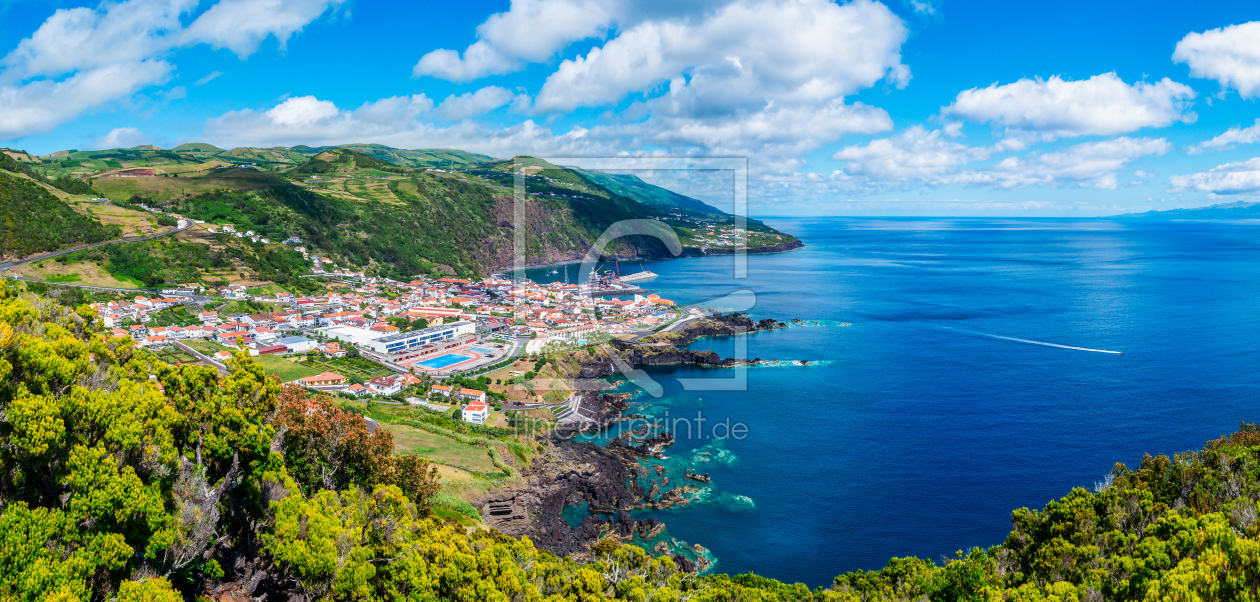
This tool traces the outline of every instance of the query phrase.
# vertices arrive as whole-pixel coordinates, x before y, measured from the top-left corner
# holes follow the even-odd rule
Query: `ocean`
[[[1001,543],[1009,532],[1012,509],[1041,507],[1077,487],[1091,488],[1119,461],[1135,467],[1145,454],[1171,454],[1192,449],[1259,418],[1260,356],[1260,222],[1149,223],[1096,219],[979,219],[815,218],[766,220],[770,225],[798,236],[807,246],[793,252],[747,258],[748,278],[735,279],[732,256],[643,262],[661,277],[641,285],[681,304],[710,302],[742,289],[755,294],[752,316],[818,322],[742,338],[701,339],[692,346],[730,356],[744,343],[750,358],[811,361],[809,366],[750,367],[741,386],[733,370],[667,366],[646,371],[664,390],[660,398],[640,393],[633,411],[660,418],[691,418],[693,436],[681,435],[660,463],[675,485],[687,469],[712,475],[690,506],[634,514],[666,521],[664,540],[703,545],[720,573],[753,572],[784,581],[826,586],[842,571],[881,569],[894,555],[940,559],[961,550]],[[560,279],[542,269],[528,272],[539,282]]]

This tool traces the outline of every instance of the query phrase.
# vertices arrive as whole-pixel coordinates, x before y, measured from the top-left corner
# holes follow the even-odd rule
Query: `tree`
[[[353,486],[368,488],[387,484],[398,485],[407,497],[420,508],[427,508],[427,501],[437,490],[437,468],[414,456],[393,456],[393,434],[386,428],[377,428],[374,433],[360,414],[344,411],[327,395],[310,396],[306,390],[295,386],[286,386],[280,396],[275,422],[283,430],[281,448],[289,474],[309,496],[320,490],[337,491]]]
[[[387,469],[383,481],[399,488],[406,497],[420,508],[427,511],[429,500],[440,490],[437,467],[414,455],[400,455],[393,457]]]
[[[371,486],[380,482],[387,469],[393,444],[391,432],[382,429],[375,433],[370,432],[362,415],[344,411],[327,395],[309,396],[305,389],[287,385],[280,397],[275,423],[285,431],[281,448],[291,475],[309,495],[321,489],[336,491],[352,485]]]

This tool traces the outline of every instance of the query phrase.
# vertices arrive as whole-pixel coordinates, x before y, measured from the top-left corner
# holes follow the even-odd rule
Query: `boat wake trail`
[[[1009,341],[1027,344],[1044,346],[1065,349],[1099,353],[1122,355],[1125,353],[1120,351],[1097,349],[1066,345],[1048,342],[1025,339],[995,334],[952,328],[942,326],[944,329],[983,337]]]

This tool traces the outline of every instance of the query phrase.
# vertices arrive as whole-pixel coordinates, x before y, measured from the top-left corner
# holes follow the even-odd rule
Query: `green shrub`
[[[441,491],[430,498],[429,502],[431,506],[445,508],[453,511],[478,521],[481,519],[480,513],[468,502],[445,491]]]

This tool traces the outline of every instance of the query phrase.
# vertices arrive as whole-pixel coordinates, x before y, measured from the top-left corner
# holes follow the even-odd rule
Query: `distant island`
[[[1210,220],[1233,219],[1260,219],[1260,202],[1236,201],[1195,208],[1183,208],[1160,211],[1152,211],[1119,215],[1114,217],[1122,219],[1171,220]]]

